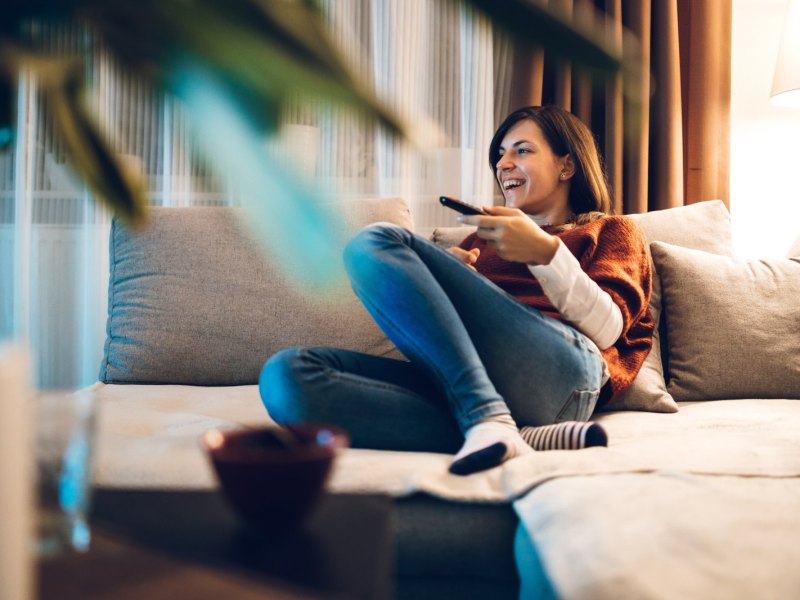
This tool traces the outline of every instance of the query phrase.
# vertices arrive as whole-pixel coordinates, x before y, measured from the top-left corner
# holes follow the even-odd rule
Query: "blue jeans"
[[[354,291],[383,331],[409,361],[397,360],[333,348],[290,348],[273,355],[263,368],[260,379],[260,394],[271,417],[281,423],[316,421],[339,425],[350,433],[353,447],[454,453],[463,444],[463,431],[488,417],[510,413],[519,426],[548,424],[566,420],[588,420],[598,399],[602,375],[602,358],[580,332],[523,304],[435,244],[395,225],[380,223],[366,227],[353,238],[345,250],[345,263]]]

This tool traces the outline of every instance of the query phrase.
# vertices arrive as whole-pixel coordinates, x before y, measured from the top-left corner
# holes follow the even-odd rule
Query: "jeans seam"
[[[370,309],[379,314],[383,319],[395,332],[400,337],[421,356],[425,356],[428,360],[426,353],[421,351],[418,345],[389,319],[386,314],[372,303],[360,296],[359,296],[364,304],[369,304]],[[457,422],[461,423],[462,419],[469,419],[469,414],[467,414],[447,385],[442,385],[449,405],[457,408],[458,413],[456,417]],[[440,384],[446,381],[441,371],[435,367],[434,361],[426,360],[426,364],[434,373]]]
[[[359,385],[366,388],[377,390],[398,391],[416,393],[414,391],[395,384],[374,380],[367,377],[360,376],[356,374],[326,368],[333,372],[327,375],[332,379],[337,380],[345,380]]]
[[[575,389],[568,395],[567,399],[555,417],[555,422],[559,422],[560,418],[564,413],[568,409],[576,402],[579,404],[575,412],[582,411],[586,408],[583,404],[582,400],[588,396],[591,395],[595,397],[595,406],[596,404],[596,400],[599,396],[599,390],[581,389]],[[591,412],[586,415],[575,415],[578,416],[585,416],[584,420],[588,420],[591,416]]]
[[[304,348],[302,359],[305,366],[309,366],[321,372],[330,379],[345,380],[361,385],[367,388],[378,390],[399,391],[417,393],[403,386],[383,381],[376,380],[369,377],[346,371],[340,365],[330,365],[311,357],[308,352],[308,348]]]

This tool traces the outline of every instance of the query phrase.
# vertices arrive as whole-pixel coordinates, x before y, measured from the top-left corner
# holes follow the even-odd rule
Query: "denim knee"
[[[301,400],[304,396],[302,392],[301,369],[303,362],[303,348],[287,348],[276,353],[268,360],[262,369],[259,379],[259,393],[269,416],[275,421],[282,424],[306,421],[306,408]]]
[[[343,256],[346,269],[350,275],[363,270],[365,263],[374,255],[376,251],[394,243],[400,242],[404,231],[402,227],[388,222],[378,222],[369,225],[358,231],[345,247]]]

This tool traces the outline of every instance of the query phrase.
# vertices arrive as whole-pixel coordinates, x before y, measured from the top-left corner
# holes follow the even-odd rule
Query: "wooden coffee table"
[[[39,568],[39,599],[100,598],[141,599],[210,598],[226,600],[257,598],[291,599],[320,598],[382,599],[391,597],[393,557],[391,500],[382,496],[326,495],[303,528],[280,540],[269,540],[248,530],[233,513],[219,491],[176,491],[97,489],[93,500],[91,550],[85,554],[73,553],[43,562]]]

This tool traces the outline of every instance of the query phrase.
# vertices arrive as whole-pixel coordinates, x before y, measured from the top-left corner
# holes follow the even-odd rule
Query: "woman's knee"
[[[349,272],[360,269],[381,250],[402,241],[405,230],[400,226],[386,222],[377,222],[360,229],[347,244],[344,251],[344,262]]]
[[[266,363],[262,369],[259,379],[259,392],[263,403],[270,417],[278,423],[292,423],[306,420],[307,408],[302,400],[308,396],[303,391],[303,372],[306,361],[302,347],[284,349],[273,355]]]

